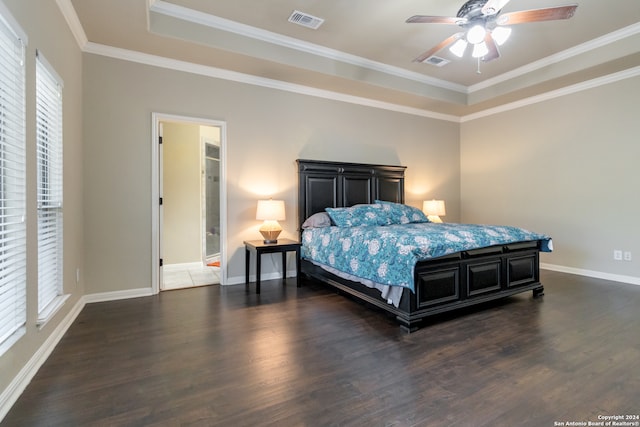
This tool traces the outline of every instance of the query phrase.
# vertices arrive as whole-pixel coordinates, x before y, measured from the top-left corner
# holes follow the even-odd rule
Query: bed
[[[405,167],[298,159],[299,199],[298,213],[302,245],[301,274],[308,279],[324,283],[393,315],[403,329],[409,332],[417,330],[427,317],[528,291],[536,298],[544,295],[544,289],[539,280],[539,252],[551,250],[551,239],[546,236],[507,226],[495,226],[484,233],[501,234],[505,229],[514,234],[504,238],[486,240],[480,235],[467,239],[468,233],[483,233],[472,224],[473,229],[459,229],[463,225],[430,223],[420,218],[418,210],[404,205],[404,177]],[[377,241],[373,253],[377,254],[383,245],[402,247],[406,241],[400,239],[416,239],[415,234],[437,232],[441,235],[455,235],[462,246],[455,246],[425,249],[411,260],[389,264],[407,264],[392,274],[388,272],[385,262],[378,260],[374,266],[348,271],[340,266],[341,255],[323,254],[320,247],[333,239],[360,249]],[[396,228],[409,230],[410,237],[396,237],[390,233]],[[355,264],[368,262],[365,249],[357,257]],[[394,216],[399,208],[403,213],[401,220]],[[344,237],[349,230],[358,232],[353,236]],[[331,213],[331,224],[326,224],[327,213]],[[391,218],[386,224],[379,218]],[[472,244],[467,244],[465,240],[473,240]],[[428,240],[435,240],[430,233]]]

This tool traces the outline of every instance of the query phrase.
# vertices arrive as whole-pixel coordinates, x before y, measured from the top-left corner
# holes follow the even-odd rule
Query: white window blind
[[[22,40],[8,23],[13,20],[4,8],[0,8],[0,353],[4,352],[20,335],[18,331],[23,331],[26,320],[26,236],[25,213],[26,206],[25,175],[25,84],[24,49]]]
[[[43,323],[60,302],[57,298],[63,294],[63,221],[62,144],[62,85],[61,80],[40,52],[37,52],[36,65],[36,117],[37,139],[37,199],[38,221],[38,321]]]

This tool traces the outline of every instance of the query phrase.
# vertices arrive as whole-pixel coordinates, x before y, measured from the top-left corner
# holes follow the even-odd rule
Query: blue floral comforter
[[[516,242],[538,240],[542,241],[541,250],[547,252],[552,250],[551,238],[516,227],[442,223],[411,223],[382,226],[332,227],[312,228],[304,230],[302,236],[302,258],[330,267],[354,276],[380,284],[405,287],[414,290],[414,268],[417,262],[462,251]]]

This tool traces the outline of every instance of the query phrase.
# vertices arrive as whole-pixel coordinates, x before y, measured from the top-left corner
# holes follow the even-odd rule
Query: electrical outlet
[[[623,259],[626,261],[631,261],[632,259],[632,253],[629,251],[625,251],[623,255]]]
[[[623,259],[623,254],[621,250],[614,250],[613,253],[613,259],[619,261]]]

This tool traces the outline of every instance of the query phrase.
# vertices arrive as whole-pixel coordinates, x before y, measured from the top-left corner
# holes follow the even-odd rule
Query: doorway
[[[155,209],[153,252],[157,257],[158,263],[153,275],[154,291],[166,290],[225,283],[225,249],[226,202],[224,157],[225,151],[226,127],[223,122],[177,116],[153,114],[154,130],[154,178],[155,184],[153,191],[158,197],[153,199],[160,201]]]

